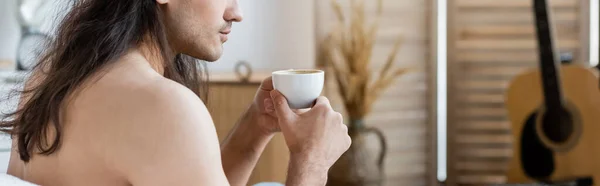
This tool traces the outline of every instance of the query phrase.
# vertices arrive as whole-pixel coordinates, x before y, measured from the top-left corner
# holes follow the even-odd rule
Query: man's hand
[[[258,128],[260,132],[266,135],[272,134],[280,131],[278,120],[274,112],[273,102],[271,98],[270,93],[273,89],[272,78],[268,77],[262,81],[260,87],[256,93],[254,100],[252,104],[249,108],[247,112],[248,117],[256,120],[252,123]]]
[[[248,118],[252,118],[256,121],[251,122],[257,126],[260,132],[269,135],[281,131],[279,125],[278,120],[270,93],[274,90],[272,81],[272,77],[267,77],[269,78],[264,79],[255,95],[254,101],[248,110],[246,116]],[[305,110],[293,110],[293,112],[299,114],[305,112]]]
[[[271,96],[274,101],[275,112],[278,117],[280,127],[290,151],[291,158],[290,163],[289,176],[286,185],[324,185],[326,181],[326,175],[328,170],[349,147],[351,143],[351,139],[348,134],[347,126],[343,122],[343,118],[341,114],[333,110],[328,99],[324,97],[319,97],[313,107],[309,111],[299,114],[290,109],[285,98],[280,92],[275,90],[271,92]]]

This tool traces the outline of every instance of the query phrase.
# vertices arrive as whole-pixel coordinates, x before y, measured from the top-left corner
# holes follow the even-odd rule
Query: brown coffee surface
[[[286,73],[295,74],[306,74],[317,73],[320,71],[314,70],[288,70],[290,71],[285,71]]]

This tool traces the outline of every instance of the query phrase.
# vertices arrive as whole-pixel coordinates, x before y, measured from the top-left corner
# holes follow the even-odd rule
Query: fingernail
[[[265,99],[264,103],[266,112],[270,112],[269,113],[274,111],[274,106],[272,100],[273,99],[268,98],[266,99]]]

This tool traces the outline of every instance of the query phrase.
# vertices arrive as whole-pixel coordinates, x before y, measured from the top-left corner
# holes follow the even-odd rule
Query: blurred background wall
[[[293,1],[259,0],[243,1],[239,1],[244,17],[243,22],[234,24],[228,41],[224,46],[225,50],[223,57],[215,63],[209,63],[210,71],[221,72],[231,72],[236,62],[241,60],[248,61],[256,71],[269,71],[288,68],[310,68],[314,66],[314,1]],[[17,20],[17,0],[0,0],[0,60],[7,60],[14,61],[20,36],[20,29]],[[42,30],[48,34],[54,24],[52,20],[55,15],[59,15],[61,8],[56,8],[49,13]],[[64,5],[67,0],[48,0],[49,4]]]

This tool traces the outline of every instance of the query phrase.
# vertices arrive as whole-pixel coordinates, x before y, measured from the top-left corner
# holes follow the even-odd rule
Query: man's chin
[[[207,62],[211,62],[211,63],[216,61],[220,58],[212,58],[208,59],[202,59],[202,60]]]
[[[222,55],[222,52],[217,52],[219,53],[214,53],[211,55],[209,55],[203,59],[202,60],[209,62],[214,62],[220,59]]]
[[[223,52],[222,48],[221,48],[210,51],[205,51],[197,52],[196,55],[188,55],[200,60],[202,60],[208,62],[214,62],[220,59],[222,55]]]

